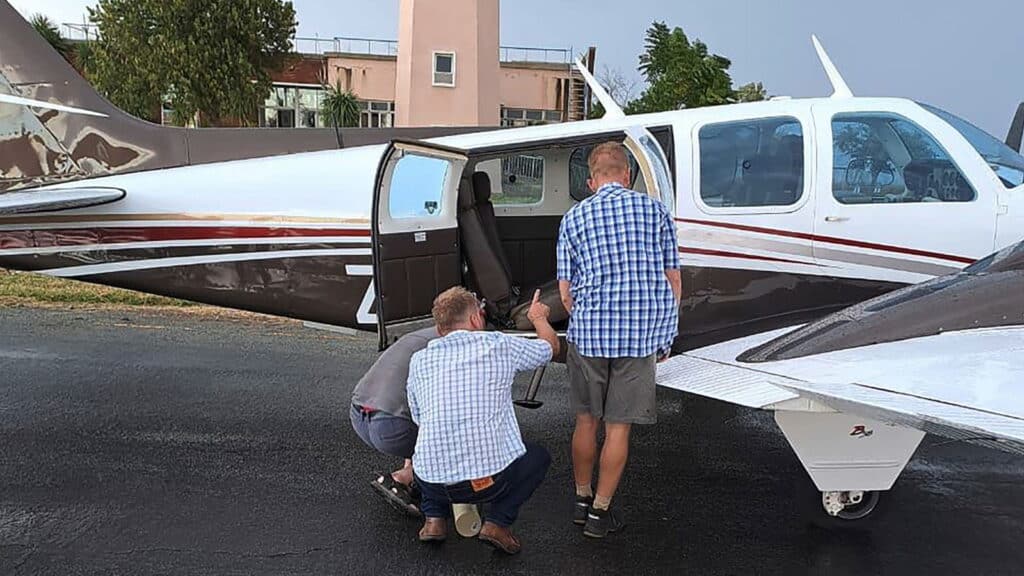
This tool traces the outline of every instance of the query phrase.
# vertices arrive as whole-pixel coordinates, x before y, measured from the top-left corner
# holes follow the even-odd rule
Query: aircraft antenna
[[[852,98],[853,94],[849,87],[816,36],[812,34],[812,40],[820,60],[831,83],[834,91],[831,97],[838,98]]]
[[[593,93],[605,109],[605,114],[604,118],[610,119],[625,118],[626,114],[619,105],[600,84],[583,64],[580,60],[576,60],[575,64],[577,69],[585,80]]]

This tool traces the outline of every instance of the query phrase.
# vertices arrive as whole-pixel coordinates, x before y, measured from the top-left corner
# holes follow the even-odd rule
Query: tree
[[[641,97],[630,105],[629,113],[645,113],[728,103],[733,95],[732,80],[728,72],[731,62],[720,55],[710,54],[707,46],[698,40],[690,41],[681,28],[670,29],[664,22],[654,22],[647,32],[645,52],[639,57],[639,69],[649,84]]]
[[[41,14],[36,14],[31,19],[31,24],[40,35],[59,53],[66,59],[71,52],[71,47],[69,43],[61,34],[56,24],[47,17]]]
[[[597,80],[619,106],[625,108],[633,100],[636,88],[637,81],[629,78],[619,69],[613,69],[604,64],[601,74],[597,78]],[[605,111],[604,107],[600,102],[596,102],[591,109],[590,118],[599,118],[604,116]]]
[[[359,127],[360,111],[357,97],[351,90],[343,90],[339,81],[333,86],[325,86],[326,93],[321,103],[321,107],[325,124],[332,127]]]
[[[752,102],[767,100],[767,93],[762,83],[759,82],[755,83],[752,82],[741,86],[735,90],[734,100],[738,102]]]
[[[291,38],[297,29],[293,3],[280,0],[99,0],[98,7],[89,9],[91,20],[99,26],[99,39],[93,44],[90,78],[97,88],[121,108],[136,116],[150,117],[166,96],[179,122],[195,119],[197,125],[211,125],[229,117],[252,123],[259,102],[265,99],[271,87],[269,72],[283,67],[291,50]]]

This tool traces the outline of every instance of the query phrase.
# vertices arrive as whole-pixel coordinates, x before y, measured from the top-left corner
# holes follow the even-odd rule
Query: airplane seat
[[[801,137],[793,135],[781,137],[772,152],[765,175],[767,179],[765,195],[765,203],[769,205],[785,205],[792,204],[800,196],[803,179],[803,142]]]
[[[467,263],[470,288],[475,290],[486,301],[488,317],[497,324],[502,324],[518,301],[511,279],[489,240],[488,227],[481,215],[476,202],[476,197],[472,177],[463,177],[459,187],[458,200],[458,226],[462,241],[462,251]]]
[[[491,247],[508,277],[512,278],[511,269],[498,232],[498,226],[494,208],[491,199],[492,194],[491,181],[487,173],[477,171],[472,176],[472,186],[476,206],[489,242]]]

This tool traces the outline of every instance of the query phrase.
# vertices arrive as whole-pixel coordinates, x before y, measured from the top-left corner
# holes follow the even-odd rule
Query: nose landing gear
[[[865,518],[874,511],[879,501],[880,495],[878,491],[829,491],[822,493],[822,504],[827,514],[832,517],[844,520],[859,520]]]

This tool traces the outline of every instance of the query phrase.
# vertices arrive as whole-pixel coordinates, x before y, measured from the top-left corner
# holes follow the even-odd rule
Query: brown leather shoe
[[[520,552],[521,545],[517,538],[513,535],[510,529],[502,527],[490,522],[485,522],[478,536],[479,539],[510,555],[514,555]]]
[[[445,540],[447,536],[447,520],[444,518],[435,518],[427,517],[419,533],[419,540],[422,542],[440,542]]]

